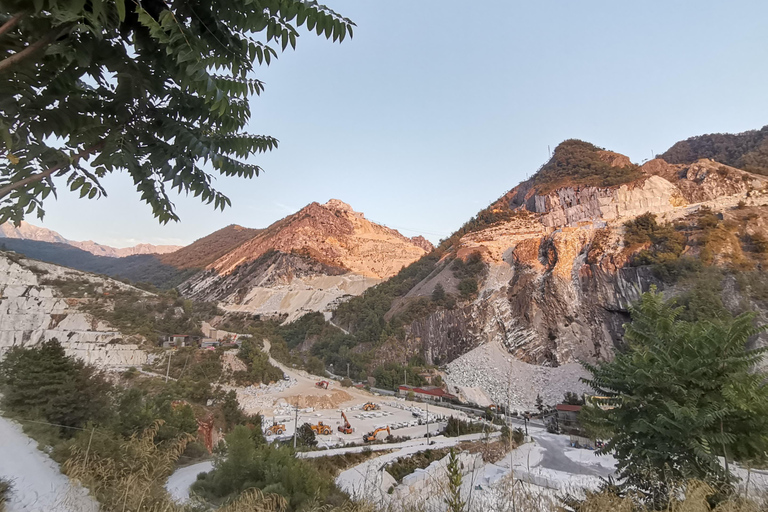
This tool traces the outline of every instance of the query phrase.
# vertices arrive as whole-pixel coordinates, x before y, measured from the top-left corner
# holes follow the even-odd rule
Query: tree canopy
[[[583,409],[585,422],[610,434],[610,440],[599,452],[613,454],[618,460],[618,473],[627,486],[646,493],[653,500],[664,494],[665,484],[692,478],[714,483],[726,483],[732,478],[717,456],[740,460],[764,459],[768,449],[768,387],[764,374],[755,369],[766,349],[747,349],[747,341],[760,330],[752,327],[754,316],[746,314],[728,320],[684,322],[678,319],[682,309],[664,300],[663,295],[653,290],[644,295],[632,311],[632,320],[626,327],[627,350],[612,361],[593,366],[585,365],[593,375],[588,382],[600,396],[611,397],[615,408],[604,410],[590,406]]]
[[[178,219],[168,189],[192,195],[223,210],[231,201],[212,186],[215,175],[252,178],[263,169],[247,161],[250,155],[274,149],[279,141],[270,136],[243,132],[250,117],[249,96],[263,92],[264,84],[251,75],[256,64],[268,64],[290,46],[295,49],[300,26],[336,42],[352,36],[353,22],[315,1],[291,0],[191,0],[168,2],[164,0],[10,0],[0,5],[0,222],[17,221],[34,212],[43,217],[43,202],[64,181],[69,189],[91,199],[107,194],[100,180],[109,173],[121,170],[129,173],[137,190],[161,223]]]

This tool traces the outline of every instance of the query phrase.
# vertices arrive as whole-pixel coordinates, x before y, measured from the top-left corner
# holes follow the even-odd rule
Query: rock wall
[[[12,254],[0,253],[0,357],[10,348],[16,346],[29,347],[56,338],[69,354],[80,358],[88,363],[103,367],[116,366],[139,366],[146,363],[147,354],[135,344],[122,344],[123,334],[111,327],[77,308],[80,299],[60,297],[57,289],[46,282],[71,279],[86,280],[101,287],[108,282],[110,286],[127,286],[118,282],[50,264],[25,259]]]

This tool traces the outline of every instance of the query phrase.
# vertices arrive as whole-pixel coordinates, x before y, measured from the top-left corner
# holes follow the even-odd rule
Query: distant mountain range
[[[333,199],[324,204],[314,203],[264,229],[253,229],[231,224],[184,247],[152,246],[144,244],[128,249],[116,249],[91,242],[71,242],[56,232],[24,223],[18,228],[8,225],[0,226],[3,236],[0,245],[35,259],[135,282],[147,282],[162,288],[178,287],[184,295],[198,300],[217,301],[226,309],[259,314],[295,316],[307,311],[325,311],[344,298],[359,294],[371,286],[392,276],[433,249],[432,245],[423,237],[407,238],[395,230],[371,222],[344,202]]]
[[[0,224],[0,238],[5,238],[62,244],[67,244],[95,255],[116,258],[144,254],[163,254],[176,251],[183,246],[165,245],[139,244],[135,246],[124,248],[116,248],[90,241],[70,241],[55,231],[32,225],[23,220],[17,228],[11,223]]]

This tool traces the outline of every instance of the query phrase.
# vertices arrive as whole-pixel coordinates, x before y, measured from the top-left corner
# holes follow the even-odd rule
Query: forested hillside
[[[759,130],[752,130],[737,134],[720,133],[697,136],[678,142],[658,157],[672,164],[685,164],[692,163],[701,158],[709,158],[721,163],[751,172],[768,175],[768,125]]]

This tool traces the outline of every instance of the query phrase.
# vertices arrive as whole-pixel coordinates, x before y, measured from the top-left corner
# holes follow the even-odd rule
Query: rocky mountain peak
[[[340,200],[336,199],[331,199],[322,206],[330,209],[348,212],[355,212],[350,205]]]

